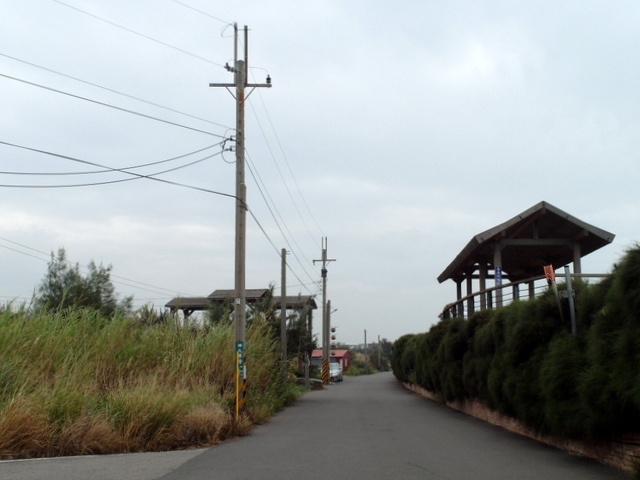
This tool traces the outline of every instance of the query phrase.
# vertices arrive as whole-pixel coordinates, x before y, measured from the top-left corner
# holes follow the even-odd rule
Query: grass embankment
[[[7,309],[0,314],[0,458],[16,458],[104,453],[155,451],[214,444],[233,436],[245,434],[254,423],[263,421],[295,396],[291,387],[282,381],[278,349],[267,325],[254,322],[247,334],[247,361],[249,372],[248,406],[244,415],[237,421],[233,417],[235,359],[233,326],[224,325],[196,330],[169,324],[144,326],[128,318],[105,319],[92,310],[73,310],[59,313],[35,315]]]

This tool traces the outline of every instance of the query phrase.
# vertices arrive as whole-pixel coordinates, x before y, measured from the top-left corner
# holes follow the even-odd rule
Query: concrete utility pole
[[[326,357],[324,350],[324,343],[323,346],[323,358],[328,358],[328,366],[331,362],[330,350],[331,351],[330,327],[331,323],[331,313],[332,315],[331,306],[331,300],[327,300],[326,305],[327,310],[326,311],[326,346],[327,344],[326,353]],[[325,326],[323,323],[323,338],[325,335]],[[330,378],[330,370],[328,374]]]
[[[365,352],[365,374],[368,375],[369,373],[369,357],[367,341],[367,331],[365,328],[364,332],[364,336],[365,348],[364,346]]]
[[[330,332],[329,319],[330,317],[328,313],[326,296],[327,282],[327,271],[326,267],[327,263],[332,262],[337,260],[327,258],[327,237],[322,237],[322,260],[314,260],[314,264],[317,262],[322,262],[322,267],[321,271],[322,277],[323,301],[323,322],[322,337],[323,341],[322,378],[322,382],[324,385],[329,384],[329,364],[330,352],[329,337]]]
[[[271,87],[271,80],[268,76],[265,84],[247,84],[248,60],[248,28],[244,25],[244,60],[238,59],[238,25],[234,23],[234,67],[224,66],[228,71],[234,73],[234,83],[210,83],[209,87],[224,87],[231,92],[230,88],[235,87],[236,111],[236,177],[235,266],[235,288],[234,311],[235,333],[236,367],[236,393],[235,397],[236,417],[246,400],[246,389],[247,373],[245,360],[246,338],[246,292],[245,281],[246,217],[247,205],[246,200],[244,135],[245,131],[244,122],[245,98],[245,87]]]
[[[282,257],[281,268],[281,305],[280,309],[281,317],[281,338],[282,358],[284,364],[287,359],[287,347],[286,308],[286,259],[287,251],[284,247],[281,252]]]

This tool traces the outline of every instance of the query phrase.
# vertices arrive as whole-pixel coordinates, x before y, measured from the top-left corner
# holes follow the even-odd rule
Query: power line
[[[148,291],[152,293],[162,294],[163,296],[167,292],[171,292],[170,295],[176,295],[174,290],[138,281],[115,275],[110,273],[110,276],[128,282],[144,286],[145,287],[149,287],[156,290],[151,290],[137,286],[114,281],[114,283],[119,283],[130,287]],[[43,261],[50,262],[52,253],[48,253],[2,237],[0,237],[0,240],[7,242],[20,247],[46,256],[48,258],[43,258],[0,244],[0,247]],[[65,260],[66,264],[73,266],[73,263],[69,260]],[[88,267],[81,265],[80,267],[84,270],[88,270]],[[160,290],[164,290],[166,292],[158,291]]]
[[[181,183],[128,171],[123,169],[114,168],[111,170],[120,172],[139,178],[143,178],[167,184],[195,190],[226,197],[236,199],[235,195],[225,193]],[[36,152],[85,164],[107,169],[112,168],[107,166],[81,159],[34,148],[15,144],[7,142],[0,141],[1,144]],[[25,188],[50,188],[52,187],[44,187],[33,186]],[[11,188],[16,186],[8,185],[0,185],[0,187],[6,187]],[[126,180],[119,180],[120,183]],[[115,181],[110,183],[117,183]]]
[[[45,189],[58,188],[64,188],[81,187],[106,185],[141,179],[142,178],[155,179],[156,176],[181,169],[200,163],[217,155],[221,154],[221,152],[216,153],[195,161],[156,173],[146,175],[134,174],[137,177],[100,182],[79,184],[55,185],[0,185],[1,187],[14,188],[41,188]],[[0,141],[0,144],[10,145],[41,153],[66,159],[85,163],[84,161],[70,157],[31,148],[8,144],[8,143]],[[130,174],[134,173],[121,168],[111,168],[110,171]]]
[[[221,138],[225,138],[224,136],[192,127],[187,126],[174,122],[169,121],[156,117],[120,107],[110,104],[56,89],[40,84],[4,74],[0,74],[0,76],[9,79],[50,91],[99,105],[103,106],[149,119],[197,132]]]
[[[226,25],[230,25],[234,22],[228,22],[212,15],[201,10],[195,8],[180,1],[176,0],[169,0],[171,1],[182,6],[197,12],[208,17],[218,21]]]
[[[69,79],[116,94],[156,107],[201,121],[224,128],[230,129],[230,127],[190,114],[143,99],[139,97],[128,94],[91,82],[42,66],[37,64],[14,57],[6,54],[0,53],[0,56],[46,71]]]
[[[175,50],[192,57],[219,67],[224,68],[224,66],[220,64],[170,44],[154,38],[118,24],[109,20],[107,20],[99,16],[88,12],[79,8],[70,5],[59,0],[52,0],[52,1],[103,22],[115,27],[162,45]]]
[[[139,178],[146,178],[173,185],[213,194],[236,198],[235,196],[193,186],[133,173],[134,172],[122,172],[131,174]],[[0,141],[1,144],[17,147],[63,158],[105,168],[110,168],[95,163],[53,153]],[[245,207],[277,254],[279,255],[280,253],[272,240],[260,222],[245,203]],[[0,244],[0,247],[14,251],[37,259],[43,261],[49,261],[40,257],[24,252]],[[294,270],[288,265],[289,270],[300,283],[300,285],[305,287],[309,293],[314,294],[300,278]],[[46,253],[23,245],[1,237],[0,239],[28,249],[44,255],[49,255]],[[123,277],[117,277],[129,281],[140,283]],[[112,169],[115,171],[123,171],[120,169]],[[125,284],[124,284],[136,288],[140,288]],[[154,293],[163,293],[155,291]],[[158,288],[164,289],[161,287],[153,287]],[[168,288],[164,290],[170,291]]]
[[[251,107],[255,117],[268,149],[272,159],[273,160],[280,177],[285,185],[285,188],[295,208],[305,227],[312,238],[312,241],[316,242],[311,233],[292,195],[279,167],[278,163],[275,156],[272,151],[264,131],[252,103],[250,102]],[[293,241],[298,245],[291,233],[287,227],[287,230],[291,236]],[[278,214],[282,220],[282,217],[278,210]],[[274,203],[274,207],[276,206],[272,199],[272,203]],[[301,251],[303,250],[298,246]],[[266,184],[265,189],[266,191]]]
[[[288,159],[270,116],[267,107],[261,94],[261,92],[258,92],[259,97],[261,102],[272,132],[275,138],[290,175],[298,191],[298,193],[310,216],[314,222],[318,230],[321,234],[321,237],[326,236],[322,232],[322,230],[311,210],[291,168]],[[297,206],[297,202],[292,197],[289,189],[287,186],[287,190],[305,227],[315,243],[319,246],[316,239],[312,234]],[[276,158],[269,145],[252,103],[249,101],[259,126],[262,132],[272,157],[277,166]],[[282,177],[279,167],[278,166],[278,171]],[[286,184],[283,177],[283,182]]]
[[[293,205],[306,228],[313,241],[317,244],[317,240],[313,236],[310,231],[292,195],[288,185],[284,178],[275,156],[267,139],[267,137],[263,128],[256,113],[253,103],[249,102],[255,117],[256,121],[265,141],[267,148],[274,163],[277,171],[280,177],[291,200]]]
[[[0,174],[9,175],[34,176],[64,176],[87,175],[109,173],[113,173],[115,169],[109,168],[106,169],[90,171],[66,172],[28,172],[6,171],[0,171]],[[219,142],[219,143],[205,147],[189,153],[163,160],[133,166],[123,167],[122,170],[133,170],[170,162],[187,157],[224,144],[226,142]],[[221,152],[216,153],[220,154]]]
[[[280,252],[264,228],[250,209],[248,212],[254,220],[268,241],[271,245],[278,256],[280,255]],[[301,285],[305,285],[303,281],[299,277],[295,271],[294,272],[288,264],[287,266],[291,272],[300,283]],[[310,293],[312,291],[305,287]]]
[[[313,276],[309,274],[288,239],[273,212],[273,210],[270,205],[260,184],[262,182],[266,192],[266,187],[260,177],[260,182],[256,176],[257,172],[254,173],[255,168],[247,152],[247,156],[249,160],[247,163],[250,173],[254,179],[261,195],[272,217],[289,248],[307,276],[313,281]],[[271,197],[267,190],[267,193],[271,202],[271,203],[278,214],[285,228],[291,237],[297,248],[302,252],[302,250],[293,237]]]

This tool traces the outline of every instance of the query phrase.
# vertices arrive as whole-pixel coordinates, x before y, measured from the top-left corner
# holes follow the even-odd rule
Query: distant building
[[[347,350],[337,349],[335,350],[330,350],[330,363],[338,363],[342,367],[342,371],[345,372],[347,371],[351,364],[351,353]],[[311,360],[311,365],[321,367],[322,363],[322,349],[313,350]]]

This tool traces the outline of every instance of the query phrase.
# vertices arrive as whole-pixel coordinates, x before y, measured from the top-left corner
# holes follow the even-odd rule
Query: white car
[[[338,382],[343,380],[342,367],[337,363],[330,363],[330,381],[334,381]]]

